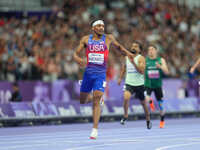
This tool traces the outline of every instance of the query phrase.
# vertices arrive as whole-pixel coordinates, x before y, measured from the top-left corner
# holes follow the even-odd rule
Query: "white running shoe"
[[[91,134],[90,135],[90,139],[96,139],[98,135],[98,129],[94,128],[93,128]]]

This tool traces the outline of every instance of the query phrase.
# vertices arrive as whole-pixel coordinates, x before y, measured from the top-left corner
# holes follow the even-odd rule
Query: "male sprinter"
[[[127,57],[125,57],[125,62],[122,67],[119,78],[118,82],[119,86],[120,84],[125,72],[126,72],[125,84],[124,99],[124,105],[123,103],[124,111],[124,116],[121,120],[121,124],[123,124],[123,126],[128,118],[128,113],[129,101],[131,97],[131,95],[135,93],[135,97],[139,99],[142,105],[146,116],[147,128],[147,129],[151,129],[152,125],[150,121],[150,116],[147,105],[145,100],[144,91],[145,91],[144,86],[144,77],[145,63],[145,59],[140,53],[142,49],[142,45],[138,42],[136,41],[132,43],[132,44],[130,52],[134,54],[134,60],[131,60]]]
[[[145,78],[146,99],[146,100],[150,102],[150,98],[152,91],[154,92],[159,105],[160,113],[160,118],[161,116],[160,123],[160,128],[164,128],[164,123],[165,125],[164,118],[164,113],[163,102],[162,81],[162,73],[169,74],[169,72],[165,59],[158,56],[158,52],[156,47],[154,45],[150,45],[148,48],[148,51],[146,59]]]
[[[106,85],[106,66],[108,58],[109,50],[111,44],[112,44],[124,54],[131,58],[133,58],[133,54],[126,50],[122,45],[117,42],[113,35],[109,34],[104,34],[104,21],[102,20],[97,20],[92,23],[92,28],[93,34],[87,35],[83,37],[80,41],[80,43],[74,54],[74,58],[77,63],[82,67],[86,66],[80,90],[80,103],[83,104],[87,103],[87,98],[91,91],[93,91],[93,128],[90,137],[92,139],[96,139],[98,135],[98,124],[100,117],[100,107],[99,102],[103,95],[104,89]],[[80,57],[80,53],[86,48],[87,63]]]

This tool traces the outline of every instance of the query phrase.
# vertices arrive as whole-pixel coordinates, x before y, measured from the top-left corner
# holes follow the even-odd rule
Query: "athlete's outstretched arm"
[[[120,75],[118,81],[118,85],[120,85],[126,71],[125,57],[123,57],[123,61],[120,69]]]
[[[158,63],[155,65],[162,70],[165,74],[169,74],[169,70],[168,69],[167,64],[164,58],[161,58],[161,65]]]
[[[86,63],[83,58],[80,57],[80,54],[83,49],[84,51],[85,46],[85,42],[87,38],[87,36],[84,36],[80,41],[80,42],[77,48],[74,53],[73,57],[76,62],[82,67],[83,67],[87,64]]]
[[[200,57],[192,67],[190,70],[190,73],[194,73],[195,69],[200,65]]]
[[[111,41],[111,42],[115,47],[121,51],[122,51],[123,54],[128,56],[128,57],[133,59],[134,55],[131,53],[126,49],[116,40],[112,34],[109,34],[108,36]]]

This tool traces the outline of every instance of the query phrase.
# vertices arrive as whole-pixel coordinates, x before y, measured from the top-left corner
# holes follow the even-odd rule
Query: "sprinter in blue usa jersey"
[[[120,44],[119,44],[113,36],[113,35],[104,33],[104,21],[102,20],[97,20],[92,23],[92,28],[93,34],[87,35],[83,37],[80,41],[80,43],[74,54],[74,60],[82,67],[86,67],[85,70],[82,81],[80,91],[80,103],[83,104],[88,103],[88,97],[91,91],[93,91],[93,95],[92,99],[93,103],[93,128],[90,137],[90,139],[96,139],[98,135],[98,121],[99,123],[101,109],[99,104],[104,92],[104,89],[106,85],[106,68],[107,64],[110,45],[112,44],[118,49],[125,55],[126,55],[131,59],[133,59],[133,55]],[[84,50],[87,58],[87,62],[84,61],[84,59],[80,57],[80,53]]]

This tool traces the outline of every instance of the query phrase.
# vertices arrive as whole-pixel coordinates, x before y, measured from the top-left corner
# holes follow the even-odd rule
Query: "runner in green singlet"
[[[165,123],[164,120],[164,113],[163,102],[162,81],[162,77],[163,73],[168,74],[169,74],[169,71],[166,62],[164,58],[158,56],[158,52],[156,47],[154,45],[150,45],[148,48],[148,53],[146,58],[145,77],[145,84],[146,94],[146,100],[150,102],[150,104],[153,104],[153,102],[151,98],[150,97],[152,92],[154,92],[155,95],[159,105],[160,111],[160,118],[161,116],[160,124],[160,128],[164,128]]]

